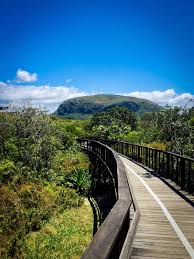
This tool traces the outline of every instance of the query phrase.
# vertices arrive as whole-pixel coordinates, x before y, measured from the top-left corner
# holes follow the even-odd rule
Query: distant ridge
[[[7,106],[0,106],[0,111],[8,110],[9,107]]]
[[[140,115],[146,112],[150,112],[159,111],[164,108],[157,104],[148,100],[132,97],[119,95],[103,94],[94,95],[88,96],[78,97],[66,100],[60,105],[54,113],[55,115],[62,116],[68,118],[80,119],[87,118],[94,114],[98,112],[104,111],[110,108],[118,106],[127,108],[131,111],[135,112]]]

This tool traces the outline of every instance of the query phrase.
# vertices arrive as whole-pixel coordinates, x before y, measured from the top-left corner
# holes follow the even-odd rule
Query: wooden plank
[[[128,170],[128,179],[133,187],[133,191],[137,201],[141,216],[138,226],[132,249],[131,258],[135,259],[148,258],[187,258],[191,258],[187,251],[166,217],[161,208],[153,198],[145,187],[141,182],[138,177],[133,174]],[[179,196],[162,181],[156,177],[150,174],[143,168],[125,158],[121,157],[124,164],[129,166],[140,176],[141,176],[146,183],[162,202],[168,210],[191,245],[194,247],[194,208]]]

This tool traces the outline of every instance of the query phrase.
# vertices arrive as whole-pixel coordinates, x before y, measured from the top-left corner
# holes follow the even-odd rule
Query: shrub
[[[2,257],[9,254],[14,254],[13,249],[15,248],[15,244],[20,237],[25,234],[25,229],[24,229],[26,222],[26,220],[23,206],[22,205],[16,192],[15,192],[6,186],[2,186],[4,187],[0,187],[0,257]]]
[[[17,108],[13,114],[4,116],[0,116],[0,123],[1,133],[4,138],[0,137],[0,141],[2,145],[1,153],[3,156],[3,158],[8,158],[16,163],[29,168],[31,171],[39,173],[39,172],[50,169],[57,150],[62,149],[62,143],[60,139],[59,131],[53,123],[51,118],[43,112],[36,108],[33,108],[29,106],[25,106],[23,107]]]
[[[17,191],[12,190],[9,186],[4,186],[0,188],[0,257],[11,255],[12,257],[16,252],[18,253],[22,238],[24,238],[26,234],[32,231],[36,231],[40,229],[44,223],[48,221],[51,216],[66,209],[75,208],[83,204],[83,197],[82,199],[74,189],[66,188],[52,184],[48,184],[44,187],[39,184],[26,183],[18,186]]]
[[[75,144],[76,134],[82,131],[79,124],[72,122],[67,126],[64,121],[60,121],[58,126],[57,121],[51,118],[43,112],[35,108],[27,106],[14,110],[14,113],[0,114],[0,213],[0,258],[4,257],[6,258],[10,256],[16,258],[20,252],[20,246],[25,235],[32,231],[36,231],[40,229],[50,217],[67,209],[80,206],[83,202],[83,198],[80,197],[77,191],[66,187],[67,180],[71,174],[78,167],[85,170],[88,166],[88,159],[80,150],[77,144]],[[71,128],[70,124],[74,125],[72,136],[71,133]]]
[[[62,210],[80,206],[83,202],[83,199],[77,194],[75,190],[69,188],[65,188],[61,187],[62,188],[59,188],[57,192],[57,196],[56,201],[57,205],[61,206],[61,208]]]
[[[75,189],[80,195],[84,195],[84,196],[88,195],[89,192],[91,188],[91,178],[88,169],[87,169],[78,168],[74,170],[68,180],[68,185]]]
[[[121,135],[121,139],[123,139],[129,142],[129,143],[140,144],[142,143],[143,137],[143,132],[141,131],[133,131],[129,132],[129,133],[125,135]]]
[[[14,175],[16,172],[16,168],[13,162],[14,161],[7,160],[9,159],[5,159],[1,161],[0,166],[0,181],[1,183],[5,183],[9,182],[13,179]]]
[[[52,209],[56,207],[55,203],[55,199],[54,195],[51,194],[44,190],[44,189],[41,185],[29,184],[24,184],[20,186],[19,191],[19,197],[22,204],[25,209],[25,214],[27,218],[28,223],[26,227],[27,227],[29,232],[30,230],[34,231],[40,229],[41,225],[50,218],[54,211]]]
[[[165,151],[167,148],[166,144],[163,143],[158,141],[155,141],[146,145],[149,147],[150,147]]]

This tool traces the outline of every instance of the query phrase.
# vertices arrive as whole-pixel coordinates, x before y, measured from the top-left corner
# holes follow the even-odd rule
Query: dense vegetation
[[[130,132],[136,129],[137,125],[137,117],[135,113],[129,111],[127,108],[116,107],[103,112],[94,114],[93,116],[86,127],[92,136],[95,136],[104,138],[117,139],[122,135],[128,134],[128,132]]]
[[[111,139],[116,139],[125,140],[131,143],[146,145],[157,148],[174,152],[178,154],[185,155],[192,157],[194,156],[194,108],[187,109],[166,107],[166,109],[158,112],[152,112],[143,114],[141,117],[137,117],[135,113],[129,111],[128,109],[118,107],[104,112],[95,114],[91,119],[88,125],[88,129],[90,130],[92,136],[101,137],[105,137]]]
[[[22,251],[25,255],[26,258],[37,259],[37,258],[41,259],[50,258],[54,259],[56,258],[79,259],[83,252],[87,243],[92,238],[91,232],[93,225],[93,215],[91,207],[89,202],[84,202],[83,205],[76,208],[65,209],[62,213],[59,213],[54,217],[39,230],[41,231],[32,232],[27,235],[23,241],[22,247]]]
[[[25,239],[26,237],[30,238],[31,233],[38,233],[45,224],[51,220],[55,223],[62,213],[64,217],[61,227],[64,227],[71,218],[67,211],[74,208],[83,213],[84,199],[90,187],[90,177],[88,173],[88,160],[86,156],[80,152],[75,140],[78,134],[82,134],[83,128],[80,127],[80,122],[65,121],[50,117],[40,110],[30,107],[24,107],[15,109],[14,113],[1,113],[0,116],[0,257],[3,258],[38,258],[34,255],[35,251],[30,252],[33,256],[29,256],[29,251],[31,245]],[[80,256],[91,237],[92,229],[91,212],[86,214],[88,218],[87,234],[83,242],[77,243],[77,250],[78,254],[69,251],[69,255]],[[37,234],[36,246],[40,246],[44,239]],[[75,180],[83,174],[88,182],[84,185],[83,180]],[[80,233],[84,234],[84,226],[78,226],[81,228]],[[73,226],[73,217],[72,222],[69,227]],[[53,246],[56,245],[53,239]],[[45,235],[45,243],[47,238]],[[72,258],[68,256],[65,258]]]
[[[65,117],[67,118],[82,119],[91,117],[94,114],[98,112],[106,111],[111,108],[116,107],[125,107],[129,109],[129,111],[132,111],[137,113],[138,114],[142,114],[145,112],[150,112],[159,111],[163,108],[162,107],[150,101],[138,98],[116,95],[101,94],[101,95],[84,96],[84,97],[73,98],[65,101],[59,106],[55,113],[56,115]]]
[[[0,258],[7,258],[63,258],[79,258],[91,238],[92,232],[92,211],[85,198],[89,195],[91,186],[91,178],[88,171],[88,159],[80,150],[76,140],[77,136],[126,140],[131,143],[146,145],[193,157],[194,153],[194,108],[186,109],[168,107],[162,110],[155,112],[144,113],[141,117],[125,107],[114,107],[95,114],[89,120],[77,120],[65,119],[53,116],[49,116],[37,109],[28,106],[15,109],[13,113],[0,113]]]

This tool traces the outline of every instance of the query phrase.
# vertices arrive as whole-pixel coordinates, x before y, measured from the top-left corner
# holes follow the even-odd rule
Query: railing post
[[[185,159],[183,158],[181,158],[180,165],[180,170],[181,184],[180,184],[182,191],[184,189],[185,185]]]
[[[187,190],[190,195],[192,192],[192,187],[193,183],[191,177],[191,172],[192,166],[191,161],[188,161],[189,165],[188,163],[188,173],[187,186]],[[194,182],[194,177],[193,180]]]
[[[157,171],[157,150],[154,150],[154,170],[156,174]]]
[[[178,182],[179,178],[180,165],[178,157],[176,157],[176,170],[175,183],[179,184],[179,180]]]
[[[148,166],[150,169],[150,157],[151,159],[150,154],[150,148],[148,148],[148,152],[149,150],[148,155],[148,162],[149,160]]]
[[[122,150],[121,152],[124,156],[124,145],[123,144],[125,143],[121,142]]]
[[[138,150],[138,162],[140,162],[140,146],[137,146]]]
[[[160,176],[161,174],[161,161],[160,160],[161,156],[161,152],[159,150],[158,153],[158,172]]]
[[[148,164],[148,148],[146,147],[145,146],[146,150],[146,156],[145,163],[147,167]]]
[[[171,160],[170,158],[171,162],[170,160],[171,168],[171,178],[170,178],[173,182],[175,179],[175,168],[174,157],[175,156],[171,155]]]
[[[162,172],[161,170],[161,176],[164,177],[165,177],[164,163],[164,153],[162,150],[161,153],[162,158],[160,159],[162,159],[161,168]]]
[[[132,148],[131,152],[132,150],[131,155],[132,159],[134,159],[134,145],[132,143]]]
[[[166,169],[165,176],[168,180],[170,177],[170,154],[168,153],[166,153],[166,159],[167,157],[166,165]]]

